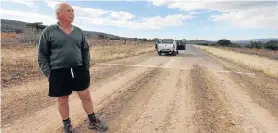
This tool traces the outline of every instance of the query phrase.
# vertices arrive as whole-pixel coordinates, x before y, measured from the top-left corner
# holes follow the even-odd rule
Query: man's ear
[[[56,16],[59,17],[60,13],[61,12],[56,12]]]

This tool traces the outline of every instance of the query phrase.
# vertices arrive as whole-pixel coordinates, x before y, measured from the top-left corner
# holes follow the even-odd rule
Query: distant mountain
[[[210,44],[215,43],[217,42],[205,40],[186,40],[186,43],[189,44],[199,44],[197,43],[201,44],[205,43]]]
[[[19,29],[23,30],[26,24],[28,24],[28,23],[20,21],[13,20],[9,20],[1,19],[1,32],[14,32],[18,29]]]
[[[112,39],[116,39],[123,38],[112,34],[103,33],[101,32],[91,31],[87,31],[83,30],[83,31],[85,35],[85,36],[90,37],[98,37],[102,35],[104,35],[104,37]]]
[[[252,39],[252,41],[262,41],[260,42],[265,43],[271,40],[278,40],[278,38],[268,38],[266,39]]]
[[[1,32],[15,32],[19,29],[24,30],[25,25],[29,23],[25,22],[14,20],[1,19]],[[121,37],[114,35],[100,32],[92,31],[87,31],[83,29],[85,36],[90,37],[99,37],[99,35],[101,35],[107,38],[111,38],[115,39],[117,38],[121,38]]]
[[[239,45],[244,46],[248,45],[250,42],[250,40],[237,40],[235,41],[231,40],[231,42]]]
[[[258,39],[244,40],[235,40],[230,42],[238,44],[245,46],[243,45],[247,45],[251,42],[249,41],[262,41],[260,42],[265,43],[271,40],[278,40],[278,38],[269,38],[265,39]]]
[[[248,45],[250,42],[251,41],[262,41],[260,42],[265,43],[271,40],[278,40],[278,38],[268,38],[264,39],[259,39],[243,40],[231,40],[231,42],[239,45],[244,46]],[[197,43],[202,44],[212,44],[217,42],[217,41],[201,40],[187,40],[186,43],[189,44],[199,44]]]

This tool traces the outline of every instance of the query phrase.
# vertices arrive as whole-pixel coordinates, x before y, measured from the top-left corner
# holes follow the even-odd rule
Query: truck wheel
[[[158,52],[158,55],[161,56],[161,52]]]

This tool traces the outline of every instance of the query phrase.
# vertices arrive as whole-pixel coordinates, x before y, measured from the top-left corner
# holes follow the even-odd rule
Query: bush
[[[209,45],[211,46],[218,46],[220,45],[216,43],[212,43],[212,44]]]
[[[209,46],[208,45],[210,44],[206,43],[197,43],[197,45]]]
[[[274,51],[278,50],[278,40],[271,40],[267,42],[264,47],[265,49],[274,50],[276,50]]]
[[[262,49],[263,47],[263,43],[259,41],[250,41],[250,44],[245,46],[247,48],[251,48]]]
[[[228,46],[232,44],[230,40],[223,39],[218,41],[217,40],[217,44],[218,44],[222,46]]]
[[[237,48],[241,48],[242,46],[238,44],[234,43],[233,43],[228,46],[230,47]]]

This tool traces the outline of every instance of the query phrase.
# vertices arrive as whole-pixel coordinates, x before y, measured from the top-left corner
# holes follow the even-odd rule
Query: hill
[[[17,29],[19,29],[23,30],[26,24],[27,24],[29,23],[15,20],[11,20],[1,19],[1,32],[16,32]]]
[[[198,44],[202,43],[201,44],[205,43],[209,44],[216,43],[214,41],[202,40],[186,40],[186,43],[189,44],[197,44],[200,43]]]
[[[244,40],[235,40],[230,42],[239,44],[243,45],[246,45],[250,43],[250,41],[259,41],[263,43],[265,43],[271,40],[278,40],[278,38],[268,38],[264,39],[258,39]]]
[[[25,22],[14,20],[1,19],[1,32],[15,32],[19,29],[24,30],[25,25],[29,23]],[[103,36],[107,38],[113,39],[120,38],[122,37],[120,37],[112,34],[102,33],[103,32],[89,31],[83,30],[85,35],[88,37],[98,37],[102,35]]]

